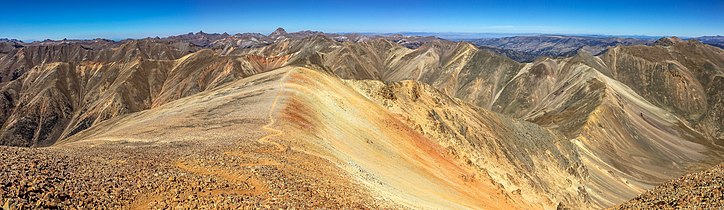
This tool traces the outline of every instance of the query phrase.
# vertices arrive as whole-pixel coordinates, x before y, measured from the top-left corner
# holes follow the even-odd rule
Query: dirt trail
[[[261,128],[264,130],[270,132],[270,134],[264,136],[256,141],[263,144],[271,144],[278,149],[275,151],[265,151],[268,152],[284,152],[290,149],[289,147],[270,140],[269,139],[273,137],[280,136],[283,134],[283,131],[271,127],[275,124],[276,120],[274,116],[274,113],[279,100],[284,91],[284,82],[288,76],[291,72],[291,71],[284,74],[284,75],[280,80],[280,85],[279,90],[274,99],[268,112],[269,123],[268,123]]]
[[[282,152],[288,151],[290,149],[289,147],[270,140],[269,139],[273,137],[280,136],[283,134],[283,131],[271,127],[275,124],[276,120],[274,116],[274,112],[284,90],[284,82],[288,76],[292,72],[286,72],[280,80],[279,90],[275,97],[267,114],[269,122],[262,127],[263,131],[264,130],[270,133],[258,139],[257,138],[257,142],[264,144],[268,144],[276,147],[276,150],[260,150],[259,152],[269,153]],[[241,164],[241,166],[245,166],[247,167],[251,166],[280,165],[277,161],[270,159],[260,159],[259,163],[251,163]],[[223,154],[232,156],[243,157],[249,156],[248,152],[228,151]]]
[[[230,186],[224,189],[216,189],[208,191],[202,191],[198,190],[191,192],[186,192],[181,196],[186,197],[191,195],[202,196],[211,196],[223,194],[229,195],[230,194],[255,196],[260,195],[268,191],[268,186],[262,181],[254,177],[255,175],[251,173],[246,173],[241,170],[230,170],[231,168],[224,168],[200,164],[200,161],[178,161],[173,165],[177,168],[189,173],[201,176],[209,176],[216,177],[237,185],[237,186]],[[258,160],[253,162],[237,164],[239,167],[276,166],[282,165],[277,160],[266,158],[261,158],[253,154],[254,152],[263,153],[282,153],[290,150],[289,147],[270,140],[270,138],[282,135],[282,131],[272,127],[275,123],[274,113],[284,88],[284,81],[291,72],[287,72],[281,78],[279,84],[279,89],[275,97],[267,114],[269,122],[261,128],[270,133],[256,140],[263,145],[271,145],[276,149],[267,149],[257,150],[253,152],[235,151],[227,151],[223,153],[224,155]],[[140,198],[133,203],[132,209],[149,209],[151,204],[155,202],[160,201],[167,196],[156,194],[149,194]],[[239,186],[246,186],[241,188]]]

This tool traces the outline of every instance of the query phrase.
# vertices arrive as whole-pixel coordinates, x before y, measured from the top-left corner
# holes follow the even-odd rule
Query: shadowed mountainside
[[[498,52],[520,62],[530,62],[539,57],[543,56],[556,58],[557,57],[567,57],[575,55],[580,51],[596,55],[606,50],[607,48],[622,45],[637,45],[650,44],[654,41],[639,39],[629,38],[582,36],[567,36],[541,35],[539,36],[521,36],[497,38],[491,38],[472,40],[471,42],[478,46],[494,48]]]

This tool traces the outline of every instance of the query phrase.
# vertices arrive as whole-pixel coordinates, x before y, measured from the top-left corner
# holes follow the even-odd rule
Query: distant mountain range
[[[701,41],[702,43],[711,45],[719,47],[724,49],[724,36],[701,36],[703,37],[693,38],[693,39]]]
[[[568,57],[576,54],[581,51],[591,54],[596,55],[611,47],[622,45],[626,46],[633,45],[650,45],[655,40],[628,38],[607,37],[561,36],[541,35],[539,36],[521,36],[497,38],[481,39],[472,40],[471,42],[479,46],[491,48],[492,50],[505,55],[519,62],[530,62],[537,58],[542,56],[553,57]]]
[[[570,36],[548,35],[539,35],[535,36],[522,36],[495,38],[489,38],[470,40],[470,42],[482,47],[488,48],[499,53],[507,56],[519,62],[530,62],[537,58],[542,56],[553,57],[566,57],[574,55],[580,51],[596,55],[611,47],[622,45],[624,46],[637,45],[650,45],[657,39],[651,39],[654,37],[632,38],[628,38],[605,36]],[[691,38],[688,40],[698,40],[703,43],[715,46],[720,48],[724,48],[724,37],[720,36],[704,36],[706,37]]]
[[[273,42],[273,38],[281,36],[301,37],[311,35],[320,35],[332,38],[338,41],[350,41],[357,42],[377,38],[387,39],[413,49],[418,47],[427,42],[437,39],[444,39],[452,41],[465,41],[506,56],[519,62],[530,62],[540,57],[567,57],[575,55],[580,51],[596,55],[613,46],[649,45],[661,37],[657,36],[633,35],[562,35],[531,33],[460,33],[450,32],[446,33],[432,32],[371,33],[324,33],[316,31],[302,31],[288,34],[284,29],[280,28],[268,36],[258,33],[228,34],[208,33],[200,32],[155,39],[170,41],[186,41],[197,47],[216,47],[225,46],[248,47],[262,46]],[[698,40],[705,44],[712,45],[724,49],[724,36],[703,36],[701,37],[687,38],[683,40]],[[11,42],[23,45],[46,45],[51,43],[66,42],[89,43],[84,40],[48,40],[25,43],[19,40],[3,38],[0,42]],[[93,39],[108,42],[115,42],[107,39]],[[117,43],[125,42],[122,40]]]

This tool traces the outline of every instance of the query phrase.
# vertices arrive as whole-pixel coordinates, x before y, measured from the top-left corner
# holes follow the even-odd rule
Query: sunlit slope
[[[339,79],[320,72],[300,68],[289,75],[289,80],[285,88],[286,94],[285,99],[281,101],[276,128],[282,131],[281,142],[291,145],[292,149],[306,151],[311,154],[327,158],[344,169],[365,187],[370,189],[381,199],[389,200],[406,206],[418,208],[488,208],[493,209],[532,208],[515,198],[508,198],[505,193],[491,182],[491,178],[475,168],[457,159],[435,140],[425,136],[410,127],[397,116],[363,96]]]
[[[276,130],[278,122],[276,107],[282,107],[288,93],[287,81],[294,68],[284,68],[258,74],[229,83],[216,88],[173,101],[144,111],[129,114],[104,121],[54,145],[55,148],[78,148],[91,150],[95,147],[116,147],[133,148],[134,146],[168,148],[169,156],[176,155],[173,145],[195,145],[201,152],[176,158],[164,164],[168,169],[158,172],[162,174],[173,173],[179,176],[173,183],[180,186],[156,189],[135,199],[131,207],[138,209],[146,209],[163,201],[181,204],[189,202],[193,205],[213,205],[207,201],[234,199],[245,201],[215,206],[221,208],[237,208],[241,206],[266,206],[320,208],[389,208],[395,204],[385,200],[373,198],[369,189],[358,185],[358,181],[327,158],[318,157],[316,151],[290,147],[278,137],[287,130]],[[205,183],[196,183],[192,177],[202,177]],[[216,183],[230,183],[230,185],[208,185],[212,181]],[[178,199],[180,189],[184,189],[182,199]],[[186,200],[187,196],[199,199]]]
[[[428,85],[413,81],[389,83],[368,80],[356,81],[350,80],[349,84],[371,100],[393,113],[406,124],[425,136],[436,141],[448,151],[454,158],[479,171],[483,177],[488,177],[505,192],[514,199],[531,204],[537,208],[553,209],[560,207],[568,207],[589,208],[593,206],[587,196],[583,181],[586,176],[586,170],[582,163],[574,145],[561,134],[529,122],[512,119],[491,111],[473,106],[460,100],[445,95]]]
[[[575,141],[582,151],[583,161],[588,166],[591,177],[592,196],[603,206],[610,206],[624,201],[660,183],[697,168],[701,164],[715,164],[723,159],[721,153],[722,148],[712,144],[700,133],[692,129],[682,120],[669,112],[653,105],[626,86],[595,71],[595,80],[600,81],[606,85],[601,103],[587,117],[585,122],[580,129]]]
[[[281,170],[308,176],[317,176],[319,182],[346,183],[346,188],[355,188],[360,192],[367,192],[378,201],[419,208],[490,208],[495,209],[530,208],[519,196],[509,197],[487,175],[457,159],[436,141],[428,138],[411,128],[396,116],[358,93],[339,79],[318,71],[294,67],[287,67],[267,73],[252,76],[220,87],[216,89],[184,98],[144,111],[108,120],[81,132],[64,142],[68,145],[91,145],[117,141],[156,143],[176,141],[198,141],[203,142],[228,141],[252,142],[261,149],[247,151],[243,156],[271,155],[270,160]],[[301,170],[295,168],[320,158],[325,161],[312,163],[317,165],[332,164],[337,167],[336,171],[325,171],[335,176],[321,176],[315,166]],[[259,139],[243,139],[245,133],[260,131],[269,132],[266,137]],[[340,194],[343,199],[350,199],[353,194]]]

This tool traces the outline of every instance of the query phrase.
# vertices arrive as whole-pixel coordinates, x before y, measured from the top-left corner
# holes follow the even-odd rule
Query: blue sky
[[[2,0],[3,11],[0,17],[0,37],[30,40],[73,38],[139,38],[151,36],[164,36],[201,31],[222,33],[255,32],[268,33],[279,27],[285,27],[287,31],[314,30],[329,32],[450,32],[485,33],[550,33],[573,34],[646,35],[660,36],[665,35],[691,36],[712,35],[724,35],[724,0],[704,1],[621,1],[617,0],[601,1],[580,0],[576,1],[515,1],[511,0],[495,1],[367,1],[363,0],[351,1],[340,0],[288,1],[259,0],[255,1],[154,1],[150,0],[106,1],[29,1]]]

